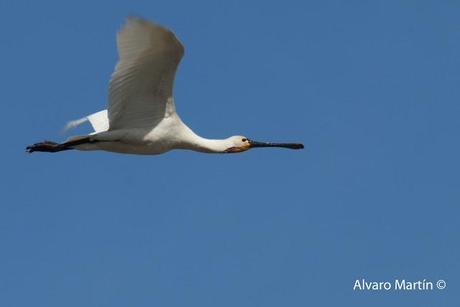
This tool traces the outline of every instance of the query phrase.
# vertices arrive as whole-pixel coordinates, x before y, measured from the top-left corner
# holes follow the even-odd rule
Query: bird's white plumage
[[[151,128],[158,124],[164,117],[174,112],[173,87],[175,72],[184,52],[184,48],[172,32],[165,28],[138,18],[129,18],[124,26],[117,35],[117,43],[119,59],[109,84],[108,114],[110,131],[125,128]]]
[[[64,129],[64,131],[75,128],[75,127],[80,125],[88,121],[89,121],[94,131],[92,134],[107,131],[109,128],[108,114],[107,110],[104,110],[97,112],[76,120],[73,120],[67,123]]]
[[[103,132],[108,130],[109,128],[108,114],[107,110],[103,110],[98,112],[97,112],[88,116],[87,117],[93,128],[95,133]]]

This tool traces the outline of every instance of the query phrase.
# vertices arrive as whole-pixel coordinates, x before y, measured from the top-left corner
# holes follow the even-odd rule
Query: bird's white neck
[[[216,139],[209,139],[198,136],[194,138],[193,142],[189,143],[190,146],[187,148],[189,149],[200,152],[209,153],[223,153],[230,147],[227,140],[223,139],[224,140]]]
[[[225,139],[209,139],[201,137],[194,133],[191,129],[184,125],[187,128],[183,131],[187,134],[187,137],[181,139],[187,141],[182,143],[179,147],[183,149],[187,149],[205,153],[224,153],[227,149],[231,147],[229,140]]]

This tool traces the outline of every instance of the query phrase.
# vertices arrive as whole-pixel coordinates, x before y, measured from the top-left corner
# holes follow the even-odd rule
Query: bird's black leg
[[[90,140],[90,138],[86,136],[82,137],[78,137],[73,140],[62,143],[58,143],[50,141],[45,141],[33,144],[26,147],[26,152],[31,153],[36,151],[43,152],[52,152],[50,153],[58,152],[66,150],[70,150],[73,149],[73,146],[95,142],[92,140]]]
[[[51,152],[51,153],[72,149],[64,144],[60,144],[55,142],[49,141],[45,141],[33,144],[26,147],[26,152],[31,153],[36,151],[43,152]]]

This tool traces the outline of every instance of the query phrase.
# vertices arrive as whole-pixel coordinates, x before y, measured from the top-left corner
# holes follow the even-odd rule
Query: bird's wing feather
[[[95,131],[91,134],[107,131],[109,128],[108,114],[107,110],[103,110],[98,112],[97,112],[76,120],[73,120],[67,123],[64,129],[64,131],[74,128],[85,122],[89,121]]]
[[[108,114],[110,130],[124,128],[153,127],[166,116],[175,111],[172,97],[173,85],[176,69],[184,53],[184,49],[182,45],[171,31],[165,28],[138,18],[129,18],[117,35],[117,44],[119,56],[119,60],[112,75],[109,85]]]

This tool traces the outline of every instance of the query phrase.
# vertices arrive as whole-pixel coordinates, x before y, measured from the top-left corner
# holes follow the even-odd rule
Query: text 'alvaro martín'
[[[387,291],[391,290],[402,291],[428,291],[434,289],[434,283],[425,279],[421,280],[411,281],[404,279],[396,279],[392,281],[368,281],[365,279],[356,279],[353,286],[353,290],[358,291],[358,290],[367,291]],[[438,289],[442,289],[439,286]]]

